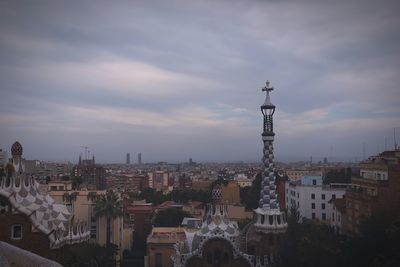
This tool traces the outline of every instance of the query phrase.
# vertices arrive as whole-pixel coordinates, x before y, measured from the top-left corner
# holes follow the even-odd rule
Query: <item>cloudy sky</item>
[[[259,108],[265,98],[261,90],[268,78],[275,88],[271,97],[277,107],[275,118],[275,150],[277,160],[306,160],[312,155],[315,161],[325,156],[335,160],[360,160],[363,154],[363,142],[368,156],[386,148],[393,148],[393,128],[398,126],[398,140],[400,144],[400,4],[396,1],[277,1],[186,1],[11,1],[0,1],[0,148],[9,150],[15,140],[22,142],[25,157],[32,159],[76,161],[83,145],[89,146],[99,162],[123,162],[128,151],[136,161],[136,153],[142,152],[144,161],[187,161],[190,156],[197,161],[259,161],[262,153],[262,118]]]

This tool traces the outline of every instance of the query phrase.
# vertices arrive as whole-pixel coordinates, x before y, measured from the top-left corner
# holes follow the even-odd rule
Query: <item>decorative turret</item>
[[[25,171],[25,167],[22,158],[23,149],[21,144],[17,141],[12,145],[11,150],[12,158],[12,162],[15,172],[19,173],[20,174],[24,172]]]
[[[220,185],[218,184],[214,186],[212,190],[212,200],[213,204],[221,204],[222,202],[222,189]]]
[[[20,156],[22,156],[23,150],[22,145],[17,141],[12,145],[11,150],[11,152],[13,157]]]
[[[273,130],[273,115],[275,111],[275,105],[272,104],[270,97],[270,93],[274,88],[270,86],[269,81],[267,81],[265,87],[261,90],[266,92],[266,96],[264,104],[261,107],[261,111],[263,115],[263,126],[262,139],[264,144],[263,149],[263,170],[261,176],[261,188],[259,206],[255,211],[257,218],[255,225],[257,231],[267,233],[276,233],[285,232],[287,227],[285,216],[280,210],[276,191],[273,143],[275,134]]]

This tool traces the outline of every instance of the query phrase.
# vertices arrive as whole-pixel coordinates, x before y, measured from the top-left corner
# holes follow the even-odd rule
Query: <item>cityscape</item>
[[[112,3],[106,1],[56,2],[46,0],[33,3],[22,1],[1,1],[0,6],[0,126],[0,266],[104,267],[227,267],[400,266],[400,148],[399,67],[400,43],[398,10],[400,6],[396,1],[338,1],[334,4],[310,1],[133,1]]]

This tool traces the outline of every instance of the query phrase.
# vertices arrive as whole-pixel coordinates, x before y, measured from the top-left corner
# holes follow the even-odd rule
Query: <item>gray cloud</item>
[[[34,3],[22,1],[4,1],[0,3],[0,76],[1,86],[0,111],[0,147],[8,148],[15,139],[22,141],[28,158],[76,160],[81,144],[89,145],[101,161],[122,161],[126,152],[142,152],[150,160],[186,160],[189,156],[201,161],[258,160],[261,154],[261,116],[258,109],[264,97],[259,90],[267,78],[277,87],[272,96],[277,108],[275,123],[277,131],[276,153],[279,160],[315,158],[328,156],[333,146],[334,158],[348,160],[361,156],[361,142],[367,142],[369,155],[384,147],[384,139],[391,136],[392,128],[400,126],[399,90],[399,5],[396,1],[335,1],[330,3],[317,1],[130,1],[115,3],[106,2],[44,1]]]

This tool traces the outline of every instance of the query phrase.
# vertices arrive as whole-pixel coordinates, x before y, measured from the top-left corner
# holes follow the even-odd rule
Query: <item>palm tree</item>
[[[70,193],[66,192],[63,195],[63,201],[66,202],[67,202],[67,207],[70,207],[70,209],[69,211],[73,213],[74,211],[74,207],[73,202],[75,202],[79,193],[77,192]]]
[[[77,197],[79,194],[80,193],[76,192],[71,193],[65,192],[63,195],[63,201],[68,202],[70,204],[72,204],[73,201],[76,201]]]
[[[106,243],[107,247],[109,247],[111,243],[110,241],[111,237],[111,219],[113,219],[119,217],[123,215],[122,208],[122,203],[117,194],[111,190],[104,195],[101,195],[97,200],[95,204],[95,217],[98,218],[102,217],[106,217],[107,221],[106,230],[107,230],[106,235]]]
[[[89,200],[93,202],[96,202],[98,199],[99,195],[96,193],[98,192],[92,191],[87,194],[87,198],[88,202]]]

